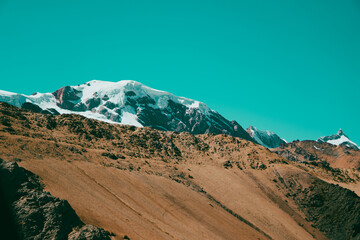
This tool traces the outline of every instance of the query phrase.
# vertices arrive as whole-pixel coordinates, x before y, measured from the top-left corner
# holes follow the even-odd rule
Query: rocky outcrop
[[[292,179],[289,179],[283,182],[283,183],[289,187],[290,194],[288,196],[292,197],[306,216],[308,221],[312,222],[316,228],[323,232],[329,239],[338,240],[348,239],[359,240],[360,238],[360,198],[353,192],[336,185],[327,183],[319,179],[314,179],[312,183],[308,188],[303,188],[297,183],[299,182]]]
[[[50,193],[43,191],[43,187],[37,179],[35,175],[18,166],[15,162],[6,162],[0,159],[0,185],[1,197],[4,201],[1,208],[8,212],[8,216],[1,214],[1,217],[9,217],[4,221],[10,221],[10,227],[6,233],[9,237],[4,239],[68,239],[68,235],[72,239],[109,239],[109,233],[100,228],[94,226],[84,225],[67,201],[52,196]],[[4,232],[2,232],[1,236],[5,237]]]
[[[52,93],[55,97],[57,101],[57,106],[61,108],[70,110],[75,111],[84,111],[87,109],[85,105],[79,101],[81,98],[81,92],[77,90],[70,86],[65,86],[67,87],[63,87]]]

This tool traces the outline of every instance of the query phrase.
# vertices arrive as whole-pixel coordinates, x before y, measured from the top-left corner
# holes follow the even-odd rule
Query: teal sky
[[[250,124],[262,129],[272,130],[288,140],[316,139],[321,136],[331,134],[342,128],[354,142],[360,144],[360,93],[360,0],[303,0],[299,1],[277,0],[228,1],[164,0],[153,1],[149,0],[105,0],[99,1],[83,0],[0,0],[0,89],[20,93],[51,92],[65,85],[76,85],[94,79],[113,81],[128,79],[139,81],[151,87],[201,101],[228,118],[236,120],[245,128]]]

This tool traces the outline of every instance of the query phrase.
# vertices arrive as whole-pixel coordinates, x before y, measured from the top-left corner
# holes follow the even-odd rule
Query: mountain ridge
[[[285,139],[280,138],[277,134],[272,131],[267,130],[265,131],[260,130],[253,126],[249,126],[246,130],[249,134],[256,142],[265,147],[270,148],[274,148],[278,147],[283,144],[287,143]]]
[[[229,121],[217,112],[211,109],[205,104],[201,102],[183,97],[179,97],[167,92],[153,89],[133,80],[125,80],[117,82],[109,82],[97,80],[93,80],[86,83],[75,86],[66,86],[59,89],[52,93],[35,93],[28,96],[4,91],[0,91],[0,101],[4,101],[18,107],[23,107],[36,112],[52,114],[78,114],[87,117],[111,123],[117,123],[138,126],[136,127],[148,126],[160,130],[183,132],[189,132],[195,134],[210,133],[219,134],[223,133],[242,138],[247,140],[254,141],[244,129],[235,120]]]
[[[87,117],[110,123],[130,125],[141,127],[146,126],[166,131],[189,132],[193,134],[199,134],[208,133],[221,134],[223,133],[255,142],[268,148],[276,148],[287,142],[274,132],[269,130],[263,131],[250,125],[246,130],[234,120],[230,121],[225,118],[217,112],[211,109],[204,103],[184,97],[178,97],[168,92],[154,89],[133,80],[124,80],[117,82],[113,82],[97,80],[93,80],[88,82],[74,86],[65,86],[51,93],[40,93],[36,92],[30,95],[19,94],[0,90],[0,100],[19,107],[39,113],[56,115],[61,114],[78,114]],[[341,129],[336,134],[320,138],[315,141],[322,142],[327,142],[331,144],[337,145],[341,144],[354,149],[360,150],[358,146],[347,137]]]

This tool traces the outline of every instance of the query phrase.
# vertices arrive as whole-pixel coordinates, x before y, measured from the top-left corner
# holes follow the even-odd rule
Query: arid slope
[[[96,225],[114,233],[117,239],[122,239],[126,235],[132,239],[325,239],[338,239],[337,234],[346,228],[347,234],[357,236],[357,230],[353,226],[359,222],[359,213],[354,212],[350,220],[343,212],[346,222],[336,226],[336,232],[332,233],[324,227],[336,217],[330,214],[324,221],[308,218],[323,206],[307,206],[308,197],[318,194],[310,189],[317,183],[332,186],[294,164],[263,147],[248,141],[225,135],[208,134],[195,136],[187,133],[163,132],[148,128],[139,128],[109,124],[92,120],[76,115],[66,115],[54,116],[37,114],[19,109],[0,102],[0,157],[8,161],[16,161],[22,166],[40,176],[48,191],[56,197],[66,198],[84,223]],[[333,207],[338,207],[346,201],[354,206],[360,205],[358,196],[348,196],[340,202],[334,200]]]

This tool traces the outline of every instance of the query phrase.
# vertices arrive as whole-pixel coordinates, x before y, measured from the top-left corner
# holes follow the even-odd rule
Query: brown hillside
[[[322,222],[310,217],[319,213],[324,205],[315,206],[309,205],[307,196],[311,197],[317,194],[314,184],[318,182],[329,188],[333,186],[320,180],[296,165],[289,162],[263,147],[248,141],[225,135],[216,135],[208,134],[195,136],[188,133],[162,132],[148,128],[139,128],[109,124],[89,119],[76,115],[63,115],[57,116],[43,115],[21,110],[4,103],[0,103],[0,158],[9,161],[17,161],[19,165],[39,175],[47,190],[54,196],[68,200],[71,205],[84,223],[96,225],[114,233],[119,240],[125,235],[133,239],[324,239],[328,238],[335,239],[342,230],[357,237],[356,223],[360,223],[359,213],[354,212],[350,220],[343,212],[343,218],[348,220],[340,223],[332,232],[324,226],[338,217],[330,214]],[[332,207],[337,207],[346,203],[358,206],[359,198],[350,194],[346,199],[334,200]]]

